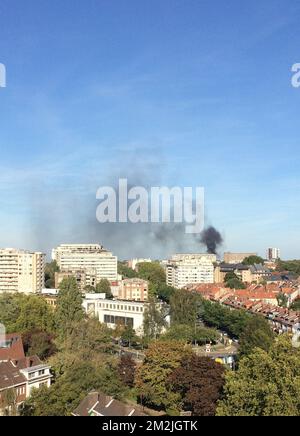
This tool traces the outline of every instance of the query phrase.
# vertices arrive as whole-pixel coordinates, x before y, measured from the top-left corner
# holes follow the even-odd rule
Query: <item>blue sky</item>
[[[300,127],[299,119],[300,90],[291,86],[291,66],[300,61],[299,1],[267,0],[244,2],[234,0],[210,2],[206,0],[54,0],[0,0],[0,61],[7,67],[7,87],[0,90],[0,195],[0,245],[47,250],[61,242],[87,241],[91,238],[101,240],[122,257],[147,254],[147,244],[111,237],[111,229],[90,232],[90,225],[95,215],[95,193],[99,186],[113,183],[119,177],[127,176],[134,183],[205,187],[207,224],[213,224],[221,230],[225,240],[223,249],[265,252],[268,246],[280,246],[285,258],[300,258],[300,203],[299,199]],[[151,256],[166,256],[165,248],[151,245]]]

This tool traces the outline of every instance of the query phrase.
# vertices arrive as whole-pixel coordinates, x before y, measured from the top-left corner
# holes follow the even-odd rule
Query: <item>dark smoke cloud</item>
[[[207,248],[207,252],[211,254],[217,254],[217,252],[218,248],[222,245],[223,241],[223,239],[220,233],[212,226],[210,226],[201,233],[200,238],[200,243],[206,246]]]
[[[188,251],[199,251],[199,245],[193,236],[185,234],[185,224],[156,224],[112,223],[100,224],[96,218],[96,210],[99,202],[96,198],[96,191],[101,186],[112,186],[118,193],[118,180],[125,177],[128,181],[128,188],[135,186],[143,186],[148,190],[153,186],[163,186],[162,176],[166,168],[165,160],[160,148],[156,147],[150,147],[144,148],[136,147],[130,150],[115,150],[115,156],[119,156],[119,160],[114,159],[113,163],[89,159],[89,165],[83,177],[74,173],[74,184],[72,172],[68,175],[68,179],[63,175],[56,178],[54,187],[52,179],[48,179],[34,184],[28,193],[27,248],[45,251],[49,255],[52,248],[62,243],[87,243],[91,242],[100,243],[123,259],[137,257],[150,257],[154,259],[165,258],[176,252]]]

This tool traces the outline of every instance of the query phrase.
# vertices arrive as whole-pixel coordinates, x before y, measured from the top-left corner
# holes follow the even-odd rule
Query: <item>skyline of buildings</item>
[[[76,278],[79,289],[84,293],[88,287],[93,288],[103,279],[107,279],[112,285],[113,295],[119,298],[146,301],[148,297],[148,286],[142,281],[137,279],[125,282],[118,274],[118,258],[100,244],[93,243],[89,244],[62,244],[52,250],[52,259],[56,261],[59,269],[55,274],[55,288],[58,289],[62,279],[72,276]],[[167,285],[177,288],[181,288],[193,283],[222,283],[227,272],[233,272],[245,283],[267,279],[271,275],[270,268],[275,265],[274,261],[279,258],[281,251],[277,248],[267,249],[267,256],[273,261],[266,261],[264,265],[256,265],[244,268],[241,264],[245,257],[256,255],[256,253],[240,253],[224,252],[224,263],[218,260],[217,255],[205,253],[197,253],[175,254],[168,260],[161,260],[161,266],[165,269]],[[0,292],[41,293],[45,285],[45,254],[32,252],[19,249],[0,249]],[[145,259],[132,259],[127,262],[132,269],[137,269],[139,262],[151,262],[150,258]]]

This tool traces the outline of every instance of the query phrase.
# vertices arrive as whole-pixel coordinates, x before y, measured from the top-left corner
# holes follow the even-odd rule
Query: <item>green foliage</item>
[[[146,262],[147,263],[142,263],[138,264],[138,277],[145,280],[149,281],[151,286],[150,285],[150,290],[152,290],[152,294],[157,295],[158,290],[161,285],[166,283],[166,275],[164,270],[160,265],[159,263],[155,262],[148,263]]]
[[[60,285],[60,290],[59,295],[57,301],[57,306],[55,314],[55,320],[58,334],[61,336],[65,336],[72,331],[72,323],[80,321],[84,318],[84,311],[82,305],[82,297],[81,293],[78,288],[76,280],[74,277],[70,277],[63,280]]]
[[[149,340],[157,339],[161,334],[164,328],[166,328],[168,324],[167,325],[166,317],[167,315],[166,308],[158,304],[156,300],[152,300],[145,310],[144,315],[143,330],[146,341],[151,341]]]
[[[293,348],[289,337],[283,336],[277,339],[268,352],[259,348],[254,349],[251,354],[242,358],[237,372],[228,372],[226,376],[226,382],[224,390],[224,399],[219,402],[217,411],[217,415],[222,416],[300,416],[300,349]]]
[[[287,271],[293,273],[298,276],[300,275],[300,260],[283,261],[279,260],[277,263],[277,271],[281,272],[285,272]]]
[[[292,305],[291,304],[291,309],[295,311],[300,311],[300,299],[296,299],[298,300],[294,301]]]
[[[170,301],[171,315],[171,324],[194,325],[198,318],[200,297],[196,294],[183,290],[177,290],[171,297]]]
[[[45,284],[46,288],[50,288],[50,289],[55,287],[55,273],[60,271],[56,261],[52,261],[52,262],[46,264],[45,267]]]
[[[277,300],[280,307],[287,308],[288,302],[288,297],[282,293],[279,293],[277,296]]]
[[[54,328],[54,317],[51,309],[41,297],[33,295],[23,295],[16,294],[12,295],[8,294],[4,294],[0,296],[0,322],[5,326],[8,333],[12,333],[16,332],[25,333],[34,330],[39,330],[49,332],[53,332]]]
[[[177,289],[171,286],[169,286],[165,283],[159,283],[154,289],[155,295],[156,293],[157,298],[169,304],[170,302],[171,297],[176,293]]]
[[[168,379],[175,369],[179,367],[184,355],[191,355],[191,349],[181,342],[175,341],[158,341],[151,344],[145,354],[145,359],[141,367],[138,369],[136,379],[136,387],[143,403],[150,406],[166,410],[172,408],[177,409],[180,402],[180,395],[172,391],[168,383]]]
[[[21,303],[23,296],[17,294],[11,295],[13,294],[2,294],[0,297],[0,322],[5,326],[7,333],[15,333],[15,326],[17,322],[20,315],[20,311]]]
[[[118,376],[116,368],[103,365],[99,367],[91,362],[80,361],[75,363],[60,377],[56,381],[49,389],[42,388],[33,392],[31,397],[25,403],[21,415],[26,416],[69,416],[80,403],[83,399],[90,391],[99,390],[105,393],[121,398],[125,391],[125,389]]]
[[[84,288],[84,291],[87,293],[96,293],[96,288],[94,286],[88,285]]]
[[[118,262],[118,274],[122,275],[124,279],[125,278],[134,278],[138,277],[138,276],[137,272],[127,266],[126,262]]]
[[[249,266],[257,264],[264,264],[264,260],[265,261],[262,257],[258,256],[249,256],[244,259],[242,263]]]
[[[201,318],[207,326],[213,327],[226,332],[231,336],[239,338],[242,333],[245,329],[249,320],[252,316],[245,311],[239,310],[232,310],[219,304],[203,300],[201,310]]]
[[[218,332],[214,329],[206,328],[195,325],[194,327],[190,325],[183,324],[172,324],[171,328],[162,336],[162,340],[176,340],[183,341],[186,343],[192,343],[196,342],[197,344],[202,345],[211,342],[215,342],[218,340],[219,336]]]
[[[106,298],[113,298],[111,290],[111,286],[109,281],[106,279],[102,279],[96,286],[96,292],[98,293],[102,293],[106,294]]]
[[[248,321],[246,327],[240,337],[239,355],[242,356],[251,354],[255,348],[259,348],[268,351],[272,345],[274,341],[274,334],[267,320],[261,316],[252,316]]]
[[[225,285],[227,288],[236,289],[245,289],[246,287],[245,285],[239,277],[233,272],[230,272],[226,274],[224,280]]]
[[[128,342],[129,346],[130,345],[138,339],[135,330],[130,326],[126,326],[121,335],[122,342],[123,341]]]

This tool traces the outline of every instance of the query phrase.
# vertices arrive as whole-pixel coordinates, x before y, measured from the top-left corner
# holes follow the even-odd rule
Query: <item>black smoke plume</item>
[[[201,233],[200,238],[200,242],[205,245],[206,245],[207,249],[207,252],[211,254],[217,254],[217,250],[219,246],[223,243],[223,239],[220,233],[212,226],[210,226]]]

